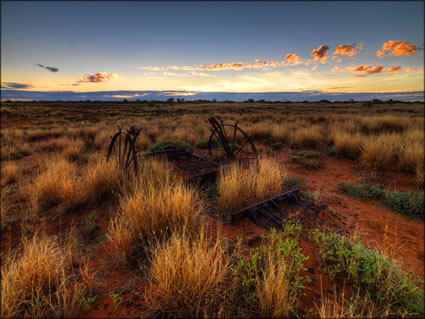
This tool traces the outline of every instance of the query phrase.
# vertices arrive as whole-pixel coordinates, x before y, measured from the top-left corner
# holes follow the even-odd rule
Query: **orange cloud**
[[[343,60],[340,58],[337,58],[342,56],[351,57],[357,55],[363,48],[363,43],[359,43],[361,44],[346,44],[338,46],[335,50],[333,54],[333,59],[338,59],[337,62],[341,62]]]
[[[416,46],[404,41],[395,41],[391,40],[385,43],[384,43],[381,49],[376,51],[376,55],[381,58],[387,55],[394,56],[400,56],[405,55],[410,56],[416,54]],[[386,51],[391,51],[388,53],[384,52]]]
[[[360,65],[356,66],[352,65],[344,69],[342,69],[337,66],[333,68],[332,67],[332,72],[360,72],[365,73],[360,75],[356,75],[356,77],[363,77],[367,75],[382,73],[394,73],[398,72],[401,68],[401,66],[395,66],[385,70],[384,69],[383,65],[370,66],[364,65]]]
[[[315,56],[314,57],[314,61],[319,61],[323,64],[327,63],[328,58],[330,58],[325,54],[328,52],[329,48],[328,46],[321,45],[319,48],[315,49],[313,49],[311,55]]]
[[[414,70],[412,68],[409,68],[405,69],[405,72],[411,72]]]
[[[424,73],[424,69],[421,69],[418,71]]]
[[[296,54],[287,54],[285,58],[286,61],[291,64],[294,65],[302,64],[303,62],[303,60]]]
[[[110,81],[118,78],[118,74],[114,72],[109,73],[103,72],[99,72],[101,73],[96,73],[92,75],[88,75],[85,77],[81,78],[76,82],[83,83],[98,83]]]

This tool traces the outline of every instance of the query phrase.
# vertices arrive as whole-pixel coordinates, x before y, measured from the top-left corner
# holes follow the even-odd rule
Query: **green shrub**
[[[362,184],[355,186],[345,182],[340,182],[338,185],[339,189],[344,192],[348,195],[359,199],[369,198],[376,199],[381,199],[385,192],[380,188],[377,186],[371,186],[366,184]]]
[[[422,191],[420,192],[387,192],[383,198],[383,203],[390,208],[396,211],[404,214],[410,216],[418,217],[423,219],[425,217],[424,210],[424,192]]]
[[[355,186],[345,182],[338,183],[339,188],[348,195],[360,199],[368,198],[377,199],[381,199],[384,204],[391,209],[400,213],[410,216],[421,218],[425,218],[424,207],[424,191],[416,192],[386,192],[377,186],[373,186],[362,184]]]
[[[157,143],[148,147],[147,150],[148,153],[151,152],[166,150],[173,149],[191,149],[191,146],[187,143],[183,141],[175,140],[171,140],[169,141],[165,141]]]
[[[381,255],[378,251],[365,248],[356,234],[351,239],[342,235],[333,233],[324,233],[317,228],[313,234],[313,239],[319,249],[320,262],[322,271],[326,272],[332,281],[337,280],[338,282],[346,280],[353,294],[359,293],[363,296],[367,297],[373,304],[378,317],[388,316],[388,314],[404,315],[407,313],[424,313],[424,297],[422,289],[423,283],[418,277],[406,274],[386,256]]]
[[[194,147],[200,149],[208,149],[209,147],[209,141],[208,139],[204,139],[199,141],[194,144]],[[211,142],[213,148],[217,148],[219,145],[218,141],[215,139],[214,138]]]
[[[335,149],[335,147],[333,146],[329,146],[331,147],[328,147],[326,151],[326,155],[330,156],[334,156],[336,154]]]

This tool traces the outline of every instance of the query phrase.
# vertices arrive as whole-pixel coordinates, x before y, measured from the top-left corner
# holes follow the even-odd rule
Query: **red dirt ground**
[[[329,157],[322,158],[322,168],[315,170],[307,170],[301,165],[290,161],[290,151],[281,151],[276,155],[284,164],[289,174],[305,179],[307,192],[320,191],[321,197],[320,201],[335,209],[336,215],[327,211],[320,215],[320,220],[336,230],[346,233],[351,233],[357,229],[360,233],[363,244],[375,248],[394,245],[397,241],[399,248],[394,253],[396,258],[400,260],[402,268],[406,271],[411,271],[424,280],[424,221],[410,219],[383,206],[380,202],[373,200],[362,201],[351,198],[338,191],[337,184],[342,181],[356,185],[363,182],[371,174],[357,162]],[[144,295],[148,285],[146,271],[139,267],[128,268],[117,266],[112,258],[105,249],[106,241],[105,235],[110,217],[117,211],[117,205],[107,204],[97,207],[87,207],[77,214],[72,214],[62,219],[58,228],[58,218],[49,217],[42,219],[36,227],[57,234],[59,228],[63,231],[72,224],[77,225],[83,224],[85,219],[92,211],[96,211],[98,219],[97,227],[98,233],[94,239],[90,239],[85,243],[82,254],[90,258],[90,270],[95,273],[97,285],[95,291],[97,299],[88,312],[80,311],[78,318],[150,317],[154,312],[148,310]],[[303,254],[310,256],[303,266],[310,268],[310,272],[305,272],[312,280],[302,300],[306,306],[314,308],[314,303],[319,303],[321,284],[325,295],[334,287],[325,276],[319,271],[315,248],[304,233],[300,240],[300,245],[303,249]],[[225,225],[219,220],[205,214],[205,220],[212,235],[217,234],[218,229],[221,236],[228,238],[230,246],[235,246],[237,236],[244,238],[245,248],[249,239],[267,234],[266,230],[245,219],[234,225]],[[415,190],[414,178],[395,171],[384,171],[378,178],[388,189]],[[19,240],[19,232],[11,229],[2,234],[2,251]],[[126,298],[116,312],[112,300],[108,295],[116,291]],[[28,159],[20,160],[26,164]]]

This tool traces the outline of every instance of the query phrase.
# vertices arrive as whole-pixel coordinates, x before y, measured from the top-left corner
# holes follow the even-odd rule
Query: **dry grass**
[[[256,294],[258,301],[259,311],[261,318],[285,318],[289,316],[290,311],[297,302],[299,297],[293,289],[289,289],[292,283],[288,275],[290,272],[289,268],[293,266],[286,262],[280,262],[277,266],[271,255],[267,261],[264,271],[263,278],[256,278]]]
[[[236,164],[229,168],[221,171],[217,182],[219,193],[219,197],[217,203],[218,208],[222,211],[233,211],[278,194],[281,192],[281,184],[285,174],[282,170],[281,166],[276,160],[269,158],[262,158],[259,162],[259,166],[253,165],[246,167]]]
[[[212,241],[201,232],[200,238],[195,240],[180,234],[175,234],[171,237],[170,241],[156,249],[152,259],[151,278],[152,283],[148,292],[148,300],[152,308],[159,309],[168,314],[178,317],[223,317],[226,313],[225,305],[226,301],[226,294],[223,286],[228,276],[229,261],[218,240]]]
[[[314,125],[312,126],[299,128],[289,134],[289,142],[292,147],[300,148],[304,147],[316,149],[321,147],[323,143],[323,130],[322,126],[318,125]]]
[[[336,129],[333,133],[334,144],[335,148],[335,152],[338,156],[345,157],[352,159],[357,159],[360,155],[363,138],[360,134],[356,133],[356,134],[347,133]]]
[[[84,150],[84,143],[82,140],[76,139],[78,140],[74,140],[70,141],[63,151],[63,156],[69,161],[77,161],[80,156]]]
[[[122,262],[126,262],[134,249],[137,249],[141,241],[145,243],[150,242],[162,241],[174,233],[196,234],[199,230],[199,217],[202,207],[198,193],[192,188],[184,184],[182,180],[176,176],[166,162],[155,160],[148,160],[143,162],[142,171],[132,189],[128,189],[121,199],[120,207],[120,214],[112,220],[107,234],[109,250]]]
[[[18,182],[21,176],[20,170],[18,166],[14,162],[10,162],[10,163],[5,164],[2,170],[1,171],[1,186],[3,187],[10,184]]]
[[[94,157],[94,160],[89,163],[85,168],[81,187],[84,188],[88,199],[92,202],[97,202],[106,198],[118,198],[122,191],[122,186],[125,179],[125,173],[118,167],[114,161],[107,162],[104,157]]]
[[[33,188],[31,195],[31,202],[38,204],[34,207],[43,208],[62,204],[64,208],[68,208],[70,209],[83,203],[86,199],[86,192],[78,183],[77,169],[75,165],[70,163],[63,159],[54,158],[54,159],[44,164],[48,167],[35,178]]]
[[[76,284],[69,272],[72,261],[70,248],[64,247],[60,247],[54,238],[50,238],[38,236],[34,236],[31,240],[27,239],[23,239],[23,252],[20,258],[9,257],[5,264],[2,267],[1,298],[1,317],[5,318],[14,317],[55,317],[70,316],[74,314],[77,308],[74,293]]]
[[[364,137],[362,142],[360,160],[362,163],[372,170],[385,167],[393,158],[393,152],[394,146],[398,140],[398,136],[385,134],[377,136]]]

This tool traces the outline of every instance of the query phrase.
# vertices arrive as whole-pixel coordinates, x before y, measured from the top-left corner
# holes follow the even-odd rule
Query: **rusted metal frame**
[[[241,209],[231,214],[231,218],[232,222],[236,222],[246,216],[248,212],[254,208],[259,207],[266,203],[270,202],[271,200],[278,201],[281,199],[289,197],[293,197],[291,195],[299,194],[299,190],[300,189],[296,188],[292,190],[278,195],[273,197],[254,204],[250,206]]]
[[[233,152],[231,151],[227,141],[227,138],[225,134],[223,122],[219,123],[214,117],[208,119],[213,128],[211,129],[212,133],[210,137],[210,143],[209,148],[210,154],[211,156],[211,148],[212,138],[215,133],[217,137],[217,138],[220,142],[223,148],[226,153],[230,158],[234,158]]]
[[[254,223],[262,227],[267,229],[268,227],[261,218],[261,217],[256,215],[253,209],[248,209],[248,212],[249,216]]]
[[[235,122],[234,128],[234,132],[232,146],[232,153],[234,152],[235,144],[236,134],[237,126],[238,122]]]

